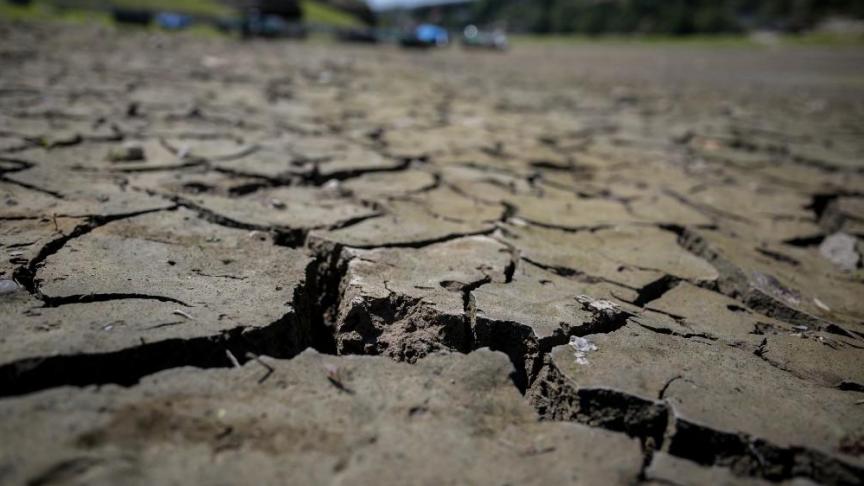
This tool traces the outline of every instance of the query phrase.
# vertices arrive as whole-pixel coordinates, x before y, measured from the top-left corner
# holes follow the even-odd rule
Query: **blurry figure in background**
[[[464,29],[461,40],[464,48],[477,48],[498,50],[503,51],[508,48],[508,40],[506,34],[500,29],[495,29],[491,31],[481,31],[476,25],[469,25]]]

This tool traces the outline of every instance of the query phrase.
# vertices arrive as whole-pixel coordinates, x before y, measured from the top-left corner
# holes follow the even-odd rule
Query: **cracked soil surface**
[[[797,47],[741,51],[703,47],[525,46],[508,53],[412,52],[333,45],[254,42],[62,27],[2,25],[0,34],[0,484],[860,484],[864,483],[864,120],[861,51]]]

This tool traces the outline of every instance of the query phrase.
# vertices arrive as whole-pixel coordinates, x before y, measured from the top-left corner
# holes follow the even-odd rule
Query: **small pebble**
[[[128,162],[141,161],[145,159],[144,149],[140,145],[128,144],[110,150],[107,157],[110,162]]]
[[[823,310],[827,312],[831,311],[830,307],[828,306],[819,299],[817,298],[813,298],[814,302],[816,306]]]
[[[597,350],[597,346],[586,338],[575,336],[571,336],[570,339],[569,344],[574,351],[576,362],[580,365],[588,365],[587,354]]]
[[[10,294],[18,290],[19,288],[18,284],[15,281],[7,279],[2,279],[0,282],[0,295]]]
[[[826,259],[844,271],[851,272],[857,268],[861,258],[856,249],[858,240],[855,236],[839,232],[825,238],[819,247],[820,254]]]

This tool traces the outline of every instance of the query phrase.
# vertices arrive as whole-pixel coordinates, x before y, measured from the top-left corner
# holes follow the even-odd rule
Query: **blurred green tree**
[[[698,33],[722,33],[761,28],[795,31],[812,27],[820,20],[830,16],[864,18],[864,1],[857,0],[534,0],[478,0],[474,7],[476,21],[480,23],[503,22],[512,30],[539,33],[580,33],[589,35],[607,33],[644,33],[682,35]]]

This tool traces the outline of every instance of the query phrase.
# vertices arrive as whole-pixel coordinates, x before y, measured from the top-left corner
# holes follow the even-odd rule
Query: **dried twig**
[[[258,380],[259,385],[260,384],[267,380],[274,372],[274,368],[265,362],[261,357],[250,352],[246,353],[247,358],[253,359],[266,369],[266,373]]]
[[[229,349],[226,349],[226,354],[228,358],[231,362],[235,368],[237,368],[241,367],[241,365],[237,359]]]
[[[325,364],[324,367],[327,372],[327,378],[330,383],[339,390],[346,393],[353,395],[355,392],[344,384],[341,374],[341,371],[339,367],[334,365],[329,364]]]

